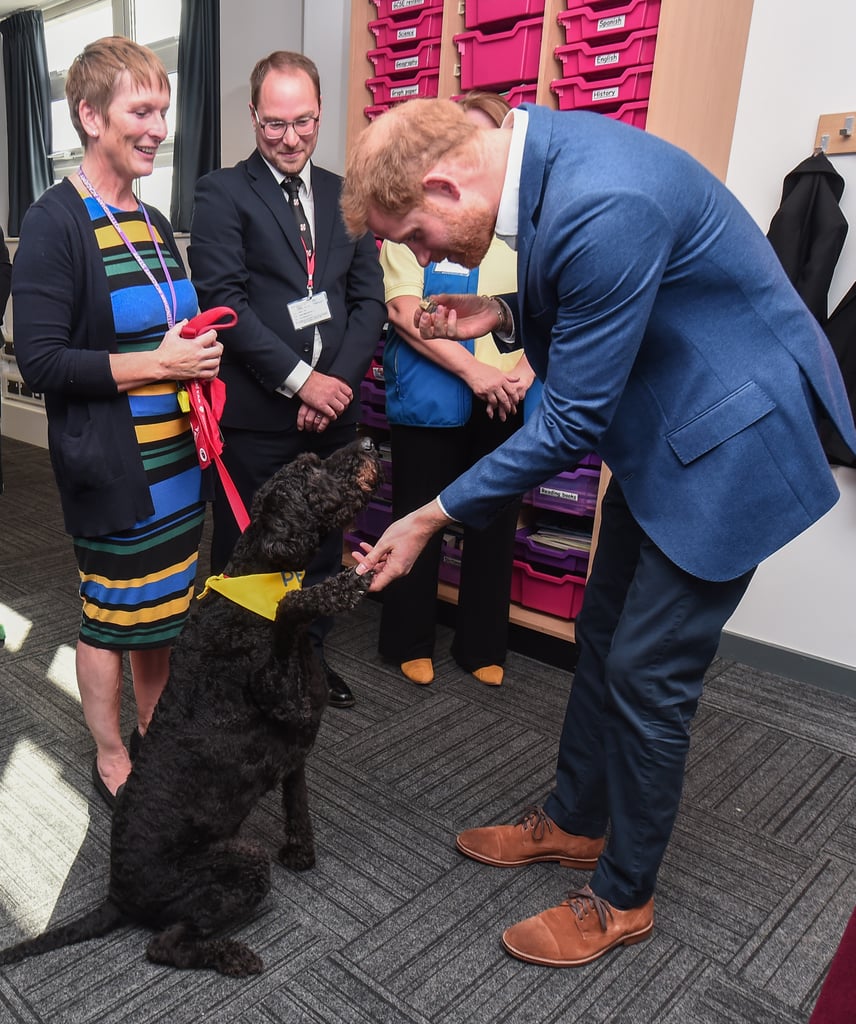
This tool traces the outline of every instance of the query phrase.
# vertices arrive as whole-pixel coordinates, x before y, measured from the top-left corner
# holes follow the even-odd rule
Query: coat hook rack
[[[835,155],[851,153],[856,153],[856,133],[853,128],[856,123],[856,111],[839,113],[823,114],[819,117],[814,147],[814,153],[822,152],[828,155]]]

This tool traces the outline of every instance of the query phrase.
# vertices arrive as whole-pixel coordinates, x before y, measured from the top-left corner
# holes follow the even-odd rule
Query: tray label
[[[612,31],[624,29],[626,21],[626,15],[616,15],[598,19],[596,31],[600,32],[607,31]]]

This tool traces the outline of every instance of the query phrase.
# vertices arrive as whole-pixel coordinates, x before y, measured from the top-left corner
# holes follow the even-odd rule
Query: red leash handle
[[[222,381],[216,380],[201,382],[197,380],[188,381],[186,387],[190,404],[189,416],[199,462],[202,468],[207,468],[213,460],[219,474],[224,491],[241,532],[245,530],[249,522],[249,516],[221,457],[223,446],[218,423],[219,415],[225,401],[225,389]],[[232,327],[237,323],[237,314],[229,307],[222,306],[212,308],[193,317],[181,328],[180,337],[187,339],[192,339],[211,329],[222,330]],[[216,401],[212,403],[217,388]]]
[[[200,313],[190,319],[181,330],[180,337],[187,339],[194,339],[200,334],[211,329],[222,330],[235,326],[238,318],[236,312],[229,307],[221,306]]]

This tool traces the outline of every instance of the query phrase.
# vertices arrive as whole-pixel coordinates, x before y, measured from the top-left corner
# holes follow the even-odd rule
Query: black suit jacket
[[[223,427],[273,431],[293,428],[301,400],[286,398],[276,391],[300,361],[311,362],[314,328],[294,330],[286,304],[306,296],[307,275],[306,260],[294,216],[280,187],[257,150],[248,159],[231,168],[216,170],[201,178],[196,186],[189,252],[191,272],[202,310],[219,305],[231,306],[238,314],[238,325],[220,336],[225,348],[220,373],[228,389],[222,423]],[[368,234],[355,243],[349,238],[338,209],[342,178],[313,164],[311,178],[315,209],[315,292],[326,291],[333,319],[321,324],[322,351],[315,369],[348,381],[355,398],[338,423],[356,422],[359,416],[359,385],[379,341],[386,316],[382,276],[374,238]]]

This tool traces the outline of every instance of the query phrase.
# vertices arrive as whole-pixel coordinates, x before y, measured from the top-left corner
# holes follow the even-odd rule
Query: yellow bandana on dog
[[[254,574],[235,577],[229,577],[222,575],[212,576],[207,579],[203,590],[198,599],[204,598],[211,589],[217,592],[231,601],[271,621],[275,619],[277,606],[284,595],[290,591],[300,589],[305,574],[302,570],[276,573]]]

